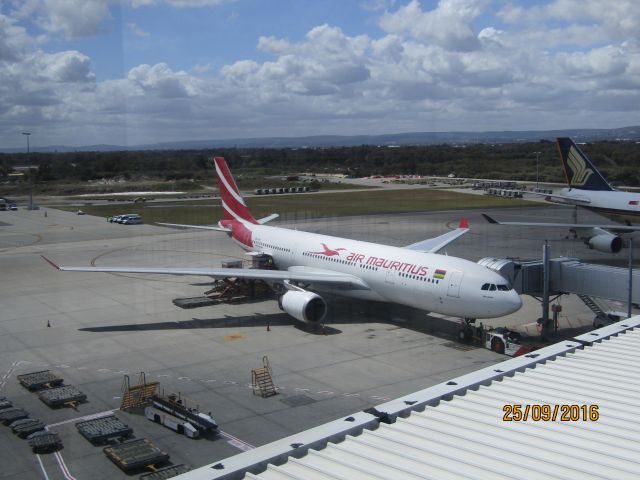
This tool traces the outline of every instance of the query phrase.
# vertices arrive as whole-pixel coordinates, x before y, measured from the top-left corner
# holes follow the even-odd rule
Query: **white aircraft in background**
[[[61,271],[186,275],[194,275],[218,278],[236,278],[261,279],[269,283],[284,286],[284,293],[280,299],[281,308],[299,321],[316,324],[322,321],[327,311],[326,301],[316,292],[326,292],[366,300],[392,302],[432,312],[469,319],[500,317],[516,311],[522,306],[522,300],[501,275],[485,267],[464,259],[434,253],[468,231],[467,221],[463,219],[457,229],[437,237],[419,242],[402,248],[263,225],[278,215],[256,220],[246,205],[223,157],[215,157],[215,162],[224,214],[217,227],[169,224],[165,225],[223,231],[251,255],[266,255],[272,258],[275,269],[84,267],[58,266],[44,258]]]
[[[549,201],[586,208],[616,221],[626,222],[626,225],[612,225],[565,223],[500,222],[483,213],[487,222],[502,225],[551,227],[568,228],[591,248],[608,253],[618,253],[625,244],[625,238],[640,230],[640,226],[631,226],[630,219],[640,217],[640,193],[625,192],[614,189],[580,149],[570,138],[557,138],[557,143],[568,187],[555,194],[533,194],[544,195]]]

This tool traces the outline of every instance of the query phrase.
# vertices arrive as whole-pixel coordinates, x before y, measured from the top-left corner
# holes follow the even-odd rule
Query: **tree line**
[[[530,181],[563,182],[564,178],[555,142],[542,141],[523,143],[497,144],[395,146],[375,146],[365,145],[352,147],[281,149],[255,148],[228,148],[200,150],[151,150],[108,152],[0,153],[0,181],[8,182],[17,177],[10,176],[16,166],[37,166],[34,176],[37,182],[78,182],[116,177],[131,180],[179,181],[184,180],[206,183],[214,182],[212,156],[224,156],[236,175],[250,177],[308,172],[323,173],[339,173],[357,177],[376,175],[432,175],[445,176],[452,173],[459,177],[483,178]],[[640,186],[640,148],[636,142],[602,141],[581,145],[582,149],[612,183],[629,186]]]

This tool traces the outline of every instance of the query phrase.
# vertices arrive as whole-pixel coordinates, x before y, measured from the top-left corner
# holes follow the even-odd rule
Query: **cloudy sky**
[[[25,145],[24,131],[30,131],[32,146],[109,144],[132,145],[166,141],[335,134],[370,134],[426,131],[537,130],[567,128],[608,128],[640,124],[640,3],[636,0],[557,0],[553,1],[441,0],[0,0],[0,149]]]

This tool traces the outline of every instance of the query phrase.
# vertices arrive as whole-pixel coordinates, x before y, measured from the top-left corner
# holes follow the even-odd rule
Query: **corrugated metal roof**
[[[640,316],[622,322],[496,365],[378,406],[373,412],[356,414],[182,475],[180,479],[222,479],[241,478],[265,480],[442,479],[610,479],[640,478],[640,328]],[[528,421],[504,421],[505,405],[528,407]],[[540,405],[550,405],[550,414],[559,405],[556,421],[534,421],[531,416],[540,413]],[[579,420],[559,421],[564,404],[570,416],[577,414]],[[596,406],[598,419],[588,418]]]

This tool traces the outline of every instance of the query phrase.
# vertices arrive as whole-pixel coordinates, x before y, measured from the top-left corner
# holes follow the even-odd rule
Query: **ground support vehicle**
[[[217,433],[218,426],[214,419],[208,414],[199,412],[197,407],[193,408],[188,406],[186,400],[178,394],[172,393],[167,396],[161,395],[154,395],[151,400],[151,406],[158,410],[178,418],[178,419],[188,423],[195,428],[202,434]]]
[[[154,422],[162,425],[181,434],[182,434],[189,438],[199,438],[199,431],[188,421],[177,417],[152,407],[146,407],[144,411],[146,418]]]
[[[484,331],[484,346],[492,351],[514,357],[524,355],[541,347],[541,345],[527,342],[525,337],[518,332],[511,331],[503,327],[500,327]]]

